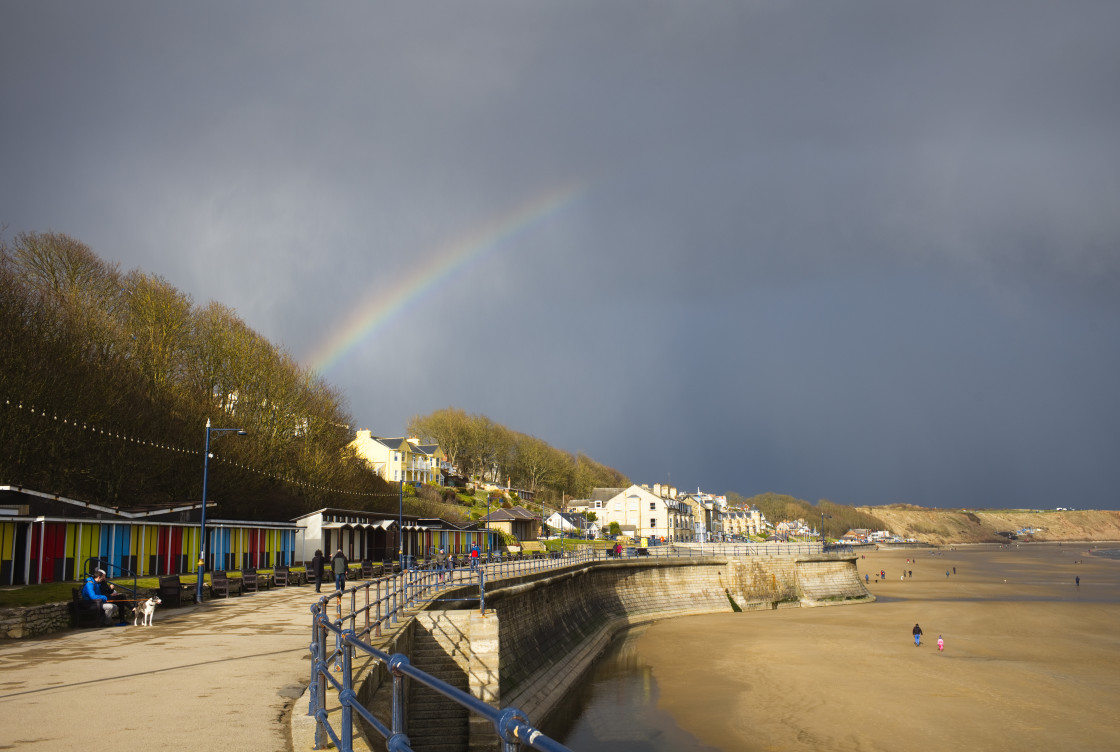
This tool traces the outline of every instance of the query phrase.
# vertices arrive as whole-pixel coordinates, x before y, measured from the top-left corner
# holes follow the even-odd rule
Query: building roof
[[[509,509],[500,508],[481,519],[491,522],[518,520],[540,520],[540,517],[519,506],[515,506]]]

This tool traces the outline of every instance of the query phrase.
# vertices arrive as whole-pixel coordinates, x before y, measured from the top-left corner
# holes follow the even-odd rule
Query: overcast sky
[[[635,481],[750,495],[766,491],[851,504],[915,503],[928,506],[1120,508],[1120,4],[1114,0],[927,0],[612,2],[50,2],[11,0],[0,4],[0,218],[8,233],[54,230],[80,238],[107,261],[161,275],[201,304],[213,299],[234,307],[250,326],[323,375],[345,395],[357,428],[400,436],[409,417],[452,405],[616,467]],[[361,311],[383,310],[329,360],[320,353]]]

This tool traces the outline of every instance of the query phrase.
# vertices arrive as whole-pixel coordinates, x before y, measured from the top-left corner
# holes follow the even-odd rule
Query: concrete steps
[[[410,682],[408,704],[408,733],[414,752],[454,752],[466,750],[469,738],[467,710],[454,701],[431,689],[415,681]],[[469,692],[469,681],[465,671],[439,642],[436,636],[421,629],[416,629],[411,654],[412,664],[432,676],[465,692]],[[447,635],[440,635],[439,639],[448,641]],[[459,646],[453,645],[451,649],[455,652]]]

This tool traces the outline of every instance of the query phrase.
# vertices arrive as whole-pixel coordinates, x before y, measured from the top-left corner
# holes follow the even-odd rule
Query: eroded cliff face
[[[1040,541],[1120,541],[1120,511],[1040,511],[1018,510],[976,510],[972,511],[882,507],[857,507],[859,511],[868,513],[883,521],[890,531],[900,536],[936,545],[958,543],[1007,542],[1007,538],[998,533],[1034,529],[1030,539]]]

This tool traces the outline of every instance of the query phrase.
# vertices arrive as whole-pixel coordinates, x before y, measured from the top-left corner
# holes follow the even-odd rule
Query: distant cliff
[[[902,537],[933,544],[958,543],[1007,542],[1007,537],[998,533],[1017,533],[1022,540],[1049,541],[1120,541],[1120,511],[1041,511],[1019,510],[974,510],[970,511],[930,509],[905,506],[857,507],[858,511],[865,512],[881,520],[890,531]],[[1030,535],[1018,534],[1020,530],[1034,530]]]

